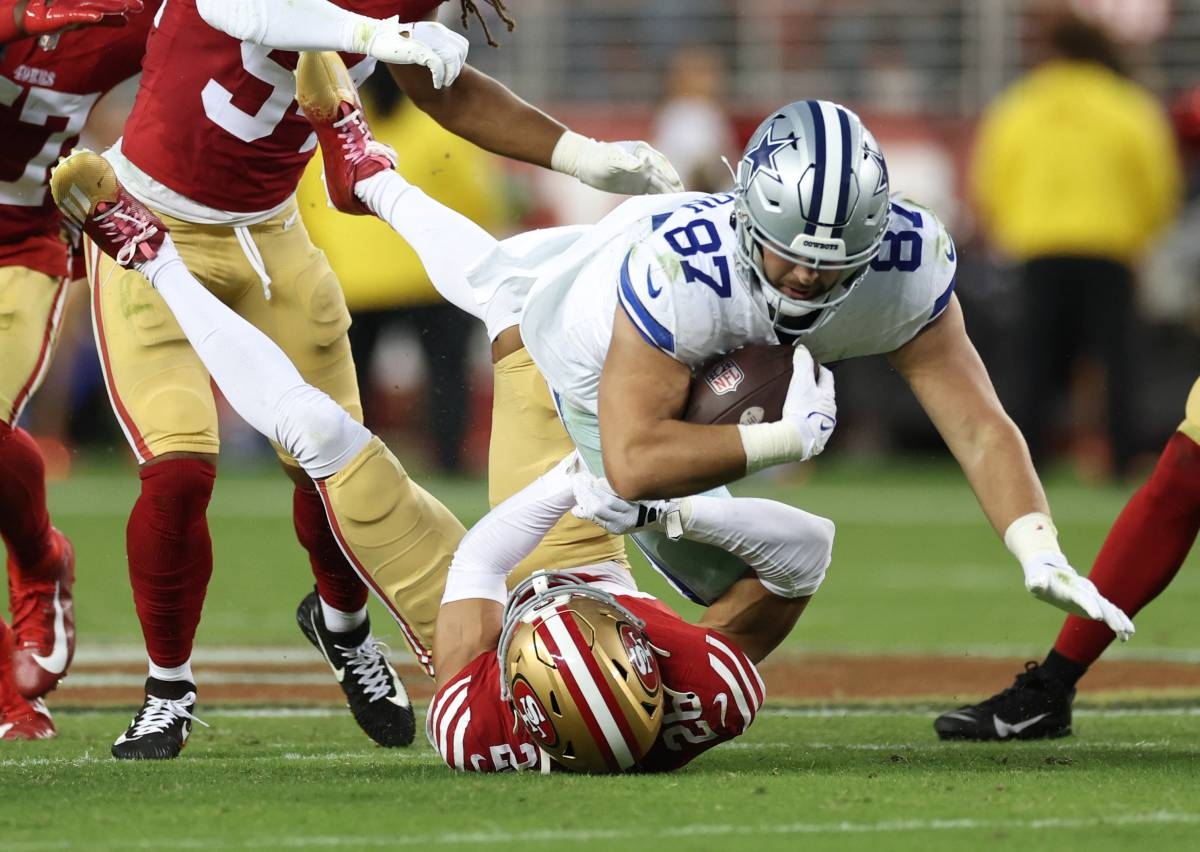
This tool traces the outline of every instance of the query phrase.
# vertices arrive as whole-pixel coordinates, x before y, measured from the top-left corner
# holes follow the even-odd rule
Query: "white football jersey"
[[[600,374],[611,338],[615,310],[622,310],[649,344],[694,369],[714,355],[749,344],[780,343],[760,288],[743,281],[736,268],[732,194],[684,194],[633,198],[567,246],[560,239],[555,257],[523,276],[530,286],[522,308],[521,329],[526,348],[554,391],[579,408],[596,413]],[[828,363],[856,356],[891,352],[910,340],[948,305],[953,289],[955,258],[953,243],[935,214],[896,198],[879,256],[849,295],[820,327],[799,337],[819,361]]]

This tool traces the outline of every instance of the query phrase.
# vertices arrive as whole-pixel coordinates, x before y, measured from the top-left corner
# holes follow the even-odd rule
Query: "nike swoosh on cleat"
[[[331,656],[325,647],[321,638],[321,634],[318,626],[316,620],[317,615],[315,613],[310,616],[310,621],[319,647],[333,671],[335,677],[339,684],[343,682],[345,674],[345,668],[338,668],[333,664]]]
[[[44,657],[35,653],[31,654],[32,659],[44,670],[55,675],[62,675],[67,667],[69,650],[66,632],[64,611],[60,598],[61,583],[56,581],[54,599],[55,618],[54,625],[54,644],[50,655]]]
[[[1019,734],[1028,728],[1050,715],[1049,713],[1044,713],[1015,724],[1009,724],[996,715],[993,716],[994,727],[998,736],[1002,739]]]
[[[0,740],[15,726],[15,723],[5,723],[0,725]]]

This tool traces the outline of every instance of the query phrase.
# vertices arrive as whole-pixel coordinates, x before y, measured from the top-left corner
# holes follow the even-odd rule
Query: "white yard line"
[[[170,845],[176,849],[211,849],[415,847],[452,845],[473,846],[514,846],[536,843],[561,843],[603,841],[630,841],[644,844],[648,840],[717,837],[816,835],[1021,831],[1057,831],[1144,825],[1200,825],[1200,813],[1157,811],[1090,818],[1055,818],[1016,820],[961,818],[820,822],[797,822],[772,824],[734,823],[703,823],[684,826],[655,828],[639,825],[609,829],[547,829],[523,831],[489,831],[412,834],[401,829],[387,835],[287,836],[276,835],[233,842],[207,841],[196,838],[173,838]],[[43,850],[86,848],[90,850],[144,849],[158,848],[161,841],[106,843],[93,840],[83,843],[43,841],[5,845],[10,852],[39,852]]]

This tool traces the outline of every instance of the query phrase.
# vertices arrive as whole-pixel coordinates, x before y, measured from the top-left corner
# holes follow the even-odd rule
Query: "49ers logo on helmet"
[[[630,624],[622,622],[618,629],[620,638],[626,650],[633,669],[646,691],[652,694],[656,694],[659,687],[659,675],[654,654],[647,644],[643,635]]]
[[[746,376],[741,368],[731,359],[723,359],[705,375],[704,380],[716,395],[724,395],[736,391]]]
[[[512,684],[511,699],[515,714],[531,735],[544,747],[549,749],[557,747],[558,743],[557,731],[540,700],[527,681],[522,677],[517,677]]]

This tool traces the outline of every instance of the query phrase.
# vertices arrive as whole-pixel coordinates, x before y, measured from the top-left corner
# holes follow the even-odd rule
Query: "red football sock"
[[[52,544],[50,519],[46,504],[44,461],[36,443],[27,432],[0,422],[0,533],[8,547],[9,554],[19,568],[35,568],[43,562]]]
[[[1167,587],[1187,556],[1200,530],[1200,446],[1181,432],[1176,432],[1168,443],[1148,482],[1137,491],[1119,515],[1104,543],[1089,576],[1100,592],[1132,617]],[[1085,666],[1091,665],[1116,637],[1103,622],[1068,616],[1053,648],[1066,658]]]
[[[369,591],[341,550],[331,530],[323,503],[314,484],[308,484],[295,486],[293,505],[295,531],[300,544],[308,553],[319,596],[326,604],[340,611],[352,613],[367,605]]]
[[[168,668],[183,665],[190,658],[213,565],[212,546],[206,516],[216,474],[214,465],[197,459],[171,459],[140,469],[141,493],[131,513],[127,529],[127,546],[131,586],[149,657],[156,665]]]

